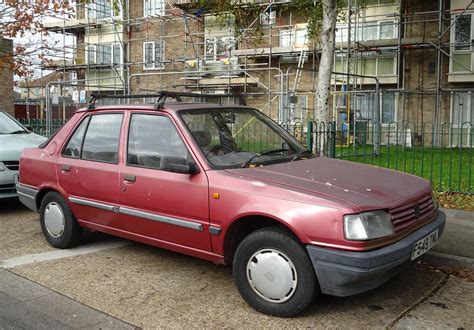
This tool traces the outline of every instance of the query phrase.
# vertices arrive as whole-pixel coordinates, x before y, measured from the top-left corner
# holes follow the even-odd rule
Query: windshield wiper
[[[286,152],[287,151],[292,151],[288,149],[272,149],[274,150],[269,150],[261,153],[257,153],[252,156],[239,167],[243,168],[248,167],[252,161],[253,161],[261,156],[268,155],[276,153]]]
[[[305,151],[298,152],[292,159],[292,161],[295,161],[300,159],[303,158],[304,155],[312,155],[312,152],[308,150],[303,150]]]
[[[7,134],[23,134],[28,133],[24,130],[18,130],[14,131]]]

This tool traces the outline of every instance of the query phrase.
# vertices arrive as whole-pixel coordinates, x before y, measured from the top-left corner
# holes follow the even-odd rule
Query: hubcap
[[[63,234],[65,225],[65,220],[64,215],[60,206],[55,202],[51,202],[45,207],[44,218],[45,227],[49,235],[55,238],[59,238]]]
[[[247,264],[247,278],[250,285],[254,291],[262,298],[267,301],[274,303],[283,303],[292,297],[296,289],[297,283],[297,275],[295,267],[289,258],[283,253],[274,249],[267,248],[258,251],[250,258]]]

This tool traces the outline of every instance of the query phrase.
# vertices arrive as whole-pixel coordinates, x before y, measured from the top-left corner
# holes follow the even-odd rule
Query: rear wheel
[[[289,233],[277,227],[268,227],[253,232],[240,243],[235,254],[233,265],[233,273],[237,288],[244,299],[249,305],[258,311],[270,315],[287,317],[296,315],[308,307],[312,301],[318,289],[317,281],[312,264],[306,252],[299,242]]]
[[[59,248],[68,248],[77,244],[82,236],[83,230],[79,225],[71,210],[62,196],[55,192],[50,192],[46,194],[41,203],[40,210],[40,221],[43,234],[50,245]]]

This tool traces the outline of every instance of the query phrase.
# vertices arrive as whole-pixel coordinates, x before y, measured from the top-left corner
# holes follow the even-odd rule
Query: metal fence
[[[52,135],[53,134],[67,122],[61,119],[53,119],[51,123],[51,128],[48,132],[47,127],[46,120],[44,119],[31,119],[19,118],[18,121],[25,126],[29,127],[35,133],[48,137]]]
[[[454,125],[450,123],[444,123],[435,127],[431,122],[418,125],[410,123],[401,124],[397,123],[383,124],[365,121],[357,123],[351,129],[331,123],[318,123],[310,121],[305,128],[300,125],[290,126],[293,131],[295,126],[297,131],[296,136],[311,150],[320,155],[383,167],[416,175],[425,178],[431,182],[435,190],[473,194],[474,190],[473,174],[474,170],[473,154],[474,140],[474,128],[471,122],[466,122],[460,125]]]

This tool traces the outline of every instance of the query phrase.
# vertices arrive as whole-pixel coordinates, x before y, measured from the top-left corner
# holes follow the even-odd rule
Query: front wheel
[[[236,285],[241,295],[246,302],[257,311],[270,315],[288,317],[296,315],[308,307],[313,300],[318,288],[317,282],[313,267],[307,253],[298,241],[292,235],[277,227],[268,227],[256,231],[247,236],[239,245],[235,254],[233,265],[233,274]]]

